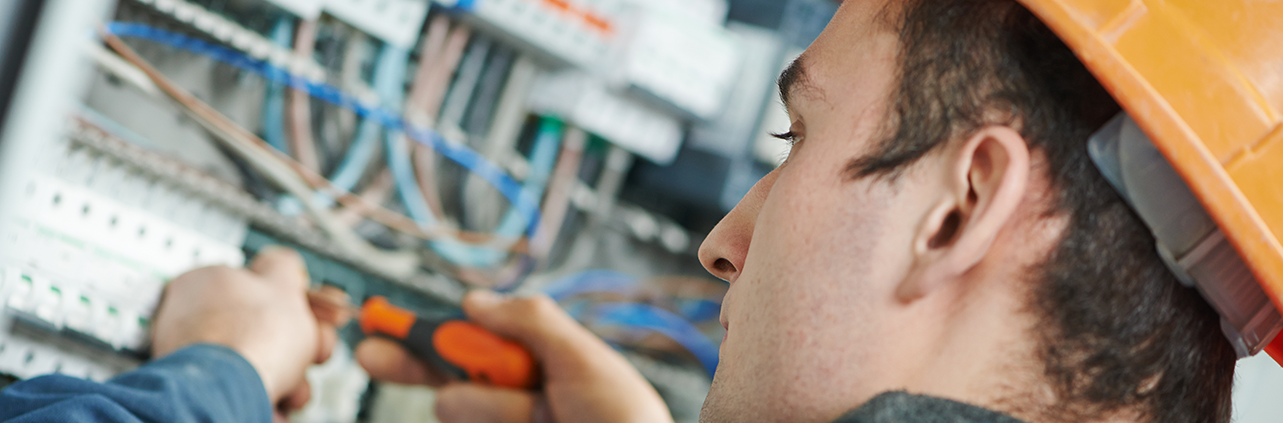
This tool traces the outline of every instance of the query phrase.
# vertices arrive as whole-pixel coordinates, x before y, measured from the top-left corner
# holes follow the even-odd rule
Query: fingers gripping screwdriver
[[[505,339],[474,324],[460,319],[430,319],[391,304],[385,297],[377,296],[368,299],[360,309],[358,321],[362,331],[368,335],[378,335],[393,339],[407,349],[415,357],[454,378],[502,387],[518,389],[532,389],[536,383],[536,369],[533,357],[524,347],[512,341]]]

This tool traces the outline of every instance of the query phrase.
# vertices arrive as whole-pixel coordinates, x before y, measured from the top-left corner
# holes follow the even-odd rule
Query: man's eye
[[[783,133],[770,133],[769,135],[775,138],[785,141],[788,148],[781,152],[781,158],[780,156],[777,163],[781,165],[786,162],[792,154],[797,145],[800,140],[798,134],[791,130]]]
[[[775,138],[786,141],[790,146],[796,143],[797,139],[796,134],[792,131],[781,133],[771,133],[770,135]]]

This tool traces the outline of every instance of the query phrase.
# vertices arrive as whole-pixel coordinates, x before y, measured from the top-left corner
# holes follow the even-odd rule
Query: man
[[[1085,141],[1120,109],[1056,36],[1021,6],[1010,0],[845,1],[825,32],[781,77],[781,92],[793,124],[782,137],[793,143],[787,160],[758,184],[709,236],[698,254],[707,270],[731,283],[720,318],[727,329],[717,374],[700,418],[705,421],[994,422],[1228,422],[1235,354],[1220,333],[1217,317],[1193,289],[1182,287],[1165,268],[1146,229],[1088,161]],[[440,388],[436,412],[443,421],[664,421],[670,417],[657,395],[624,360],[544,298],[504,299],[488,293],[472,293],[463,304],[471,320],[527,345],[543,367],[544,385],[535,393],[455,383]],[[245,273],[205,270],[173,282],[157,321],[157,356],[179,351],[139,371],[172,361],[195,363],[181,344],[222,343],[246,358],[266,385],[266,399],[239,417],[266,420],[266,403],[291,403],[304,366],[323,355],[325,344],[300,303],[278,310],[262,306],[265,280]],[[375,378],[402,383],[439,384],[443,381],[390,342],[374,339],[359,345],[356,358]],[[265,323],[262,332],[227,334],[247,316]],[[205,399],[212,411],[248,405],[226,395]],[[44,382],[37,378],[6,391],[5,405]],[[224,284],[215,299],[202,284],[212,282]],[[302,287],[295,284],[290,299],[302,302]],[[270,328],[307,327],[292,334]],[[237,386],[258,389],[253,379]]]

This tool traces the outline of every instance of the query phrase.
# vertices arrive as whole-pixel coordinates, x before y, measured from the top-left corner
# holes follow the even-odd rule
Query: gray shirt
[[[979,407],[946,399],[912,394],[900,391],[880,394],[860,407],[837,419],[832,423],[1024,423],[1019,420],[1006,415]]]

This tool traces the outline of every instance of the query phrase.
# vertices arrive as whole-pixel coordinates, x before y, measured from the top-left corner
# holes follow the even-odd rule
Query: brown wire
[[[395,180],[389,171],[384,170],[378,174],[372,182],[363,190],[357,195],[363,200],[362,204],[357,204],[352,207],[348,207],[344,206],[336,211],[337,218],[350,226],[357,225],[364,217],[363,213],[369,208],[366,204],[382,204],[390,198],[395,182]]]
[[[325,178],[284,154],[272,148],[262,139],[235,123],[164,76],[118,37],[102,29],[101,34],[103,40],[122,57],[145,73],[153,83],[170,97],[202,119],[230,135],[246,140],[275,157],[290,168],[313,189],[324,191],[346,207],[360,207],[365,216],[392,229],[426,240],[433,240],[450,237],[472,244],[490,244],[505,245],[512,239],[501,239],[492,235],[441,227],[424,230],[412,219],[374,204],[366,202],[360,197],[338,187]],[[522,253],[528,249],[528,241],[522,238],[511,244],[507,250]]]
[[[422,102],[431,101],[433,90],[441,90],[434,87],[439,79],[436,75],[442,72],[443,61],[442,50],[445,46],[450,27],[450,19],[444,15],[438,15],[429,24],[421,44],[418,68],[412,81],[410,90],[405,103],[406,120],[412,125],[429,126],[432,122],[426,109],[439,108],[439,104],[442,100],[438,95],[436,107]],[[436,216],[444,216],[444,211],[431,176],[434,163],[416,160],[416,179],[429,209]],[[358,195],[375,203],[381,203],[390,197],[395,184],[389,169],[384,168],[375,178],[372,183],[363,188]],[[338,212],[344,222],[357,222],[352,218],[361,211],[344,208]],[[421,147],[414,143],[407,150],[415,152]],[[410,143],[403,133],[399,142]]]
[[[289,113],[291,133],[291,150],[293,157],[309,170],[316,172],[320,170],[319,158],[311,125],[312,121],[310,104],[311,100],[309,94],[302,90],[292,89],[290,93],[290,109]],[[303,57],[312,58],[315,47],[318,25],[316,20],[304,20],[297,30],[294,53]]]
[[[471,34],[470,29],[464,25],[460,25],[450,32],[449,38],[434,65],[434,73],[424,76],[428,79],[421,81],[425,86],[422,91],[413,93],[420,95],[410,99],[414,109],[422,111],[420,116],[411,116],[411,121],[418,124],[428,124],[434,121],[444,100],[446,88],[453,73],[458,66]],[[431,148],[414,142],[411,155],[416,169],[416,178],[423,196],[433,211],[439,215],[444,214],[435,176],[436,172],[435,153]]]
[[[588,135],[582,129],[571,127],[568,131],[550,184],[548,196],[541,214],[541,219],[534,233],[530,248],[532,257],[540,261],[547,257],[557,238],[570,206],[570,198],[575,185],[578,180],[578,173]]]

